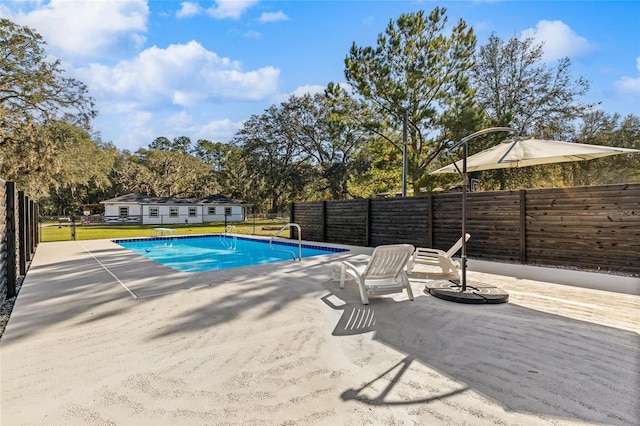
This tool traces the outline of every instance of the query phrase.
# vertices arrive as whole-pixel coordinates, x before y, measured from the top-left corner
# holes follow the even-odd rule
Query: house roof
[[[152,197],[147,195],[136,193],[131,193],[107,200],[101,201],[101,204],[115,204],[119,203],[138,204],[192,204],[213,204],[244,205],[248,204],[245,201],[241,200],[232,199],[220,194],[216,194],[201,198],[187,198],[165,197]]]

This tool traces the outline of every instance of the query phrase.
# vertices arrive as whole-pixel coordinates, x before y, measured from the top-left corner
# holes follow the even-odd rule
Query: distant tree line
[[[346,85],[329,83],[323,93],[293,97],[247,119],[229,143],[201,139],[193,142],[187,135],[171,139],[161,135],[137,152],[121,151],[92,131],[91,120],[98,113],[84,83],[65,77],[59,61],[48,61],[42,37],[28,28],[0,18],[0,177],[14,181],[52,214],[81,213],[81,206],[134,191],[154,196],[197,197],[218,193],[247,201],[259,212],[282,212],[293,201],[371,197],[382,192],[397,192],[402,186],[403,150],[406,142],[407,182],[412,194],[429,193],[460,183],[458,176],[429,175],[450,160],[442,154],[448,144],[485,127],[508,126],[535,137],[640,149],[640,117],[609,114],[579,100],[590,88],[587,79],[571,77],[568,57],[549,67],[541,61],[543,46],[528,38],[501,39],[493,34],[485,45],[477,47],[473,30],[461,19],[448,32],[446,9],[437,7],[430,13],[403,14],[379,35],[375,46],[352,46],[345,59]],[[487,190],[634,182],[640,181],[640,160],[636,154],[594,161],[482,172],[476,174]],[[470,143],[470,155],[496,143],[506,135],[492,134]]]

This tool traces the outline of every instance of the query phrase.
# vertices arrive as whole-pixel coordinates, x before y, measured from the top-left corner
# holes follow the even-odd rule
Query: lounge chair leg
[[[407,278],[406,285],[406,289],[409,300],[413,300],[415,299],[412,288],[410,283]]]
[[[360,292],[362,304],[364,305],[368,305],[369,301],[365,284],[360,280],[358,280],[358,284]]]
[[[339,277],[338,267],[337,266],[333,266],[331,269],[331,275],[330,280],[333,281],[337,281]]]

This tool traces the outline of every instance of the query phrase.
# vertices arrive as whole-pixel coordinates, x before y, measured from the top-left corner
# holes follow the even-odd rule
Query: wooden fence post
[[[427,209],[428,219],[427,228],[428,226],[427,233],[427,240],[429,248],[433,248],[433,195],[429,194],[427,197]]]
[[[365,225],[365,239],[366,247],[370,247],[371,243],[371,200],[372,199],[369,198],[365,199],[365,222],[364,227]]]
[[[296,223],[295,210],[294,206],[297,203],[291,202],[291,206],[289,209],[289,223]],[[289,226],[289,239],[295,239],[296,235],[295,237],[293,226]],[[227,219],[225,215],[225,223]],[[226,227],[226,222],[225,224],[225,229]]]
[[[527,260],[526,252],[527,248],[526,243],[527,230],[526,229],[526,216],[527,212],[526,207],[526,190],[522,189],[520,191],[519,204],[520,210],[519,214],[520,218],[520,256],[520,261],[525,264]]]
[[[321,237],[323,242],[327,242],[327,201],[325,200],[326,201],[322,201],[321,208],[321,227],[322,225],[321,232]]]

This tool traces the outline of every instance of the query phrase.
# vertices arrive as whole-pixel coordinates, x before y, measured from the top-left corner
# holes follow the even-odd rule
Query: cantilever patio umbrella
[[[492,128],[477,132],[454,145],[453,149],[462,145],[464,148],[462,160],[439,169],[430,174],[453,173],[458,173],[462,176],[463,184],[462,235],[466,235],[466,188],[467,172],[505,168],[513,168],[544,164],[579,161],[626,153],[640,153],[640,150],[548,140],[522,139],[515,137],[490,148],[468,157],[466,156],[468,140],[478,135],[499,131],[514,131],[513,129],[503,128]],[[463,238],[461,266],[461,285],[462,292],[466,292],[466,245]],[[465,301],[464,297],[459,299],[447,295],[448,300]]]
[[[467,158],[467,172],[505,168],[513,168],[544,164],[587,160],[625,153],[640,152],[639,150],[606,146],[584,144],[538,139],[528,139],[522,140],[516,137],[473,155]],[[433,172],[431,174],[448,173],[457,173],[456,165],[461,171],[463,159],[453,164],[448,165]]]

